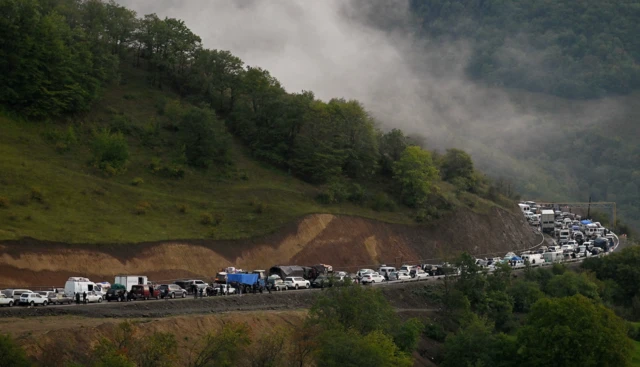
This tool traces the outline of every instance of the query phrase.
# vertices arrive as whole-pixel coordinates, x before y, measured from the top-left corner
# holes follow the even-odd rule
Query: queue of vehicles
[[[29,305],[27,306],[70,304],[82,297],[82,301],[88,303],[115,302],[171,298],[186,298],[189,294],[204,296],[229,295],[239,293],[292,290],[329,287],[349,281],[364,284],[373,284],[394,281],[420,280],[443,275],[459,275],[461,270],[447,263],[437,264],[404,264],[398,268],[382,264],[377,269],[363,268],[354,273],[339,271],[334,272],[330,265],[322,264],[311,266],[274,266],[267,271],[259,270],[248,272],[232,267],[219,270],[211,284],[199,279],[176,280],[172,283],[156,284],[143,275],[116,275],[113,285],[108,282],[95,283],[84,277],[70,277],[63,288],[34,292],[28,289],[6,289],[0,292],[0,306]],[[579,216],[543,208],[541,214],[534,214],[531,209],[537,210],[532,201],[519,204],[530,223],[551,234],[555,239],[553,245],[539,247],[535,250],[522,252],[519,256],[510,251],[503,257],[476,259],[476,265],[486,271],[493,271],[498,264],[507,264],[513,268],[521,268],[528,264],[537,265],[596,255],[608,252],[614,245],[614,235],[599,223],[583,220]],[[554,215],[553,230],[549,231],[550,215]]]

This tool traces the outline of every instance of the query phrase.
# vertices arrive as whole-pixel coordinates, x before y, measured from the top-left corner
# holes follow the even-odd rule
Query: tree
[[[99,168],[110,174],[116,174],[124,171],[129,158],[129,154],[128,145],[123,135],[119,132],[112,133],[109,129],[102,129],[94,131],[94,138],[92,143],[93,161],[94,166]]]
[[[249,329],[246,324],[230,323],[223,326],[220,331],[207,334],[198,344],[199,351],[195,355],[192,360],[190,355],[189,367],[232,367],[237,366],[241,358],[242,353],[246,347],[250,345],[249,333]]]
[[[32,365],[28,360],[24,351],[9,335],[0,334],[0,367],[28,367]]]
[[[474,316],[467,325],[465,325],[457,332],[448,336],[445,341],[445,355],[441,367],[475,366],[499,366],[504,367],[517,365],[517,350],[515,340],[503,334],[493,335],[491,325],[485,320]]]
[[[192,107],[182,116],[182,120],[180,125],[182,140],[185,150],[185,155],[188,163],[195,167],[207,168],[213,163],[227,164],[230,161],[229,155],[230,138],[224,125],[210,110]]]
[[[392,338],[380,331],[375,331],[371,332],[366,335],[361,335],[354,330],[328,330],[321,337],[321,346],[316,358],[318,365],[330,367],[351,367],[370,366],[393,367],[412,366],[413,362],[410,356],[399,350],[393,342]]]
[[[637,265],[640,260],[640,246],[629,246],[618,252],[614,252],[608,256],[600,258],[590,258],[584,261],[581,266],[585,269],[593,271],[599,280],[604,280],[611,279],[619,286],[619,293],[615,298],[618,303],[623,305],[630,306],[634,297],[640,296],[640,270]]]
[[[486,283],[486,279],[484,275],[480,273],[480,268],[476,263],[475,259],[469,253],[465,252],[456,260],[455,264],[460,270],[460,274],[455,283],[455,287],[463,293],[468,299],[472,307],[476,307],[484,304],[486,295],[485,287]]]
[[[400,159],[403,152],[409,145],[409,139],[400,129],[394,129],[386,133],[381,134],[379,138],[380,164],[382,174],[391,177],[393,174],[393,165]]]
[[[443,180],[448,181],[453,183],[462,190],[472,190],[476,185],[476,180],[474,176],[474,171],[473,162],[469,154],[459,149],[448,149],[441,159],[441,165],[440,169]]]
[[[580,294],[594,300],[599,300],[598,286],[589,279],[586,273],[582,273],[578,274],[570,271],[568,271],[563,274],[554,276],[549,282],[544,289],[545,289],[546,293],[552,297],[566,297]]]
[[[399,185],[402,199],[407,206],[414,207],[419,207],[425,204],[431,191],[432,183],[438,176],[438,169],[434,166],[430,153],[416,146],[409,146],[404,151],[401,156],[400,160],[393,164],[394,179]]]
[[[333,287],[322,293],[313,304],[309,312],[310,321],[315,324],[319,324],[326,329],[352,329],[360,333],[365,334],[378,330],[390,332],[399,326],[399,319],[393,308],[378,289],[369,289],[357,286],[349,287]]]
[[[513,302],[513,310],[516,312],[526,313],[530,311],[531,307],[540,299],[544,297],[544,294],[537,283],[530,281],[517,281],[509,287],[508,292]]]
[[[571,297],[552,299],[545,298],[538,301],[533,307],[527,318],[526,323],[518,332],[517,339],[523,366],[541,366],[546,365],[561,366],[628,366],[633,346],[627,335],[627,330],[624,322],[609,309],[581,295],[576,295]]]

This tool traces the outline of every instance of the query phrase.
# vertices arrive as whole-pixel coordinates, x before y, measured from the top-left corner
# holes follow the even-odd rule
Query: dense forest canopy
[[[426,37],[444,39],[471,39],[473,51],[467,73],[473,77],[493,85],[519,88],[571,98],[591,98],[614,94],[625,94],[640,88],[640,41],[637,36],[640,32],[640,3],[633,1],[616,0],[560,1],[535,0],[529,1],[505,0],[411,0],[411,9],[418,19],[420,33]]]
[[[179,96],[177,100],[165,101],[157,107],[164,117],[141,131],[134,132],[118,115],[108,126],[94,129],[80,140],[91,140],[92,166],[109,175],[118,175],[126,170],[129,153],[127,139],[138,139],[146,148],[171,150],[172,161],[169,166],[151,165],[153,171],[177,179],[184,178],[184,165],[196,169],[219,168],[234,164],[228,153],[232,135],[242,141],[255,158],[324,188],[318,199],[327,204],[349,201],[379,210],[394,210],[398,200],[414,211],[416,220],[428,220],[440,215],[440,211],[452,208],[458,194],[472,193],[500,202],[500,190],[475,171],[470,156],[463,151],[451,150],[442,155],[433,154],[410,139],[400,130],[384,131],[359,101],[334,98],[327,102],[317,99],[312,92],[289,93],[267,70],[247,65],[228,51],[203,48],[200,39],[181,20],[149,14],[142,17],[112,1],[88,0],[10,0],[2,3],[0,30],[10,36],[0,54],[2,69],[10,71],[1,75],[0,103],[12,112],[37,121],[59,120],[88,111],[104,89],[118,81],[120,66],[129,64],[146,75],[150,87],[171,90]],[[61,151],[68,150],[78,138],[71,132],[55,139]],[[446,197],[435,184],[447,180],[455,189],[453,196]],[[160,141],[160,128],[174,134],[171,139]]]

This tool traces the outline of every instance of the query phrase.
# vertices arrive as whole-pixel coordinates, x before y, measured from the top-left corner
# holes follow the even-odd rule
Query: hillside
[[[309,184],[253,159],[240,142],[232,143],[232,166],[205,170],[184,167],[186,176],[181,179],[166,177],[154,171],[152,164],[171,164],[171,154],[158,147],[149,148],[134,132],[126,136],[132,155],[124,174],[109,177],[88,163],[92,154],[90,144],[81,140],[90,138],[92,130],[99,127],[117,128],[129,131],[143,130],[166,118],[158,113],[157,103],[176,95],[147,86],[144,71],[124,67],[121,84],[109,88],[91,111],[63,122],[37,123],[12,118],[9,114],[0,117],[4,133],[0,137],[0,167],[6,174],[0,180],[0,195],[2,199],[0,239],[16,239],[26,237],[71,243],[125,243],[174,239],[239,239],[269,233],[305,214],[322,213],[355,215],[392,223],[415,223],[413,210],[402,205],[391,211],[376,211],[366,206],[345,202],[334,204],[321,204],[316,198],[323,186]],[[475,211],[483,212],[496,204],[463,192],[458,200],[451,185],[441,181],[438,187],[459,206],[471,205]],[[59,149],[70,127],[79,141],[68,149]],[[158,141],[171,140],[172,132],[158,128]],[[208,214],[221,223],[201,223]]]
[[[496,208],[480,214],[462,208],[428,226],[422,225],[392,224],[358,217],[323,214],[308,215],[268,235],[241,240],[164,240],[126,245],[97,246],[93,244],[73,244],[29,239],[0,242],[0,286],[60,286],[71,276],[81,274],[95,280],[111,280],[116,275],[124,273],[142,273],[157,282],[186,277],[197,277],[209,280],[215,274],[214,270],[230,266],[246,269],[266,269],[279,264],[331,264],[336,269],[351,271],[375,267],[382,263],[401,265],[405,262],[419,263],[440,261],[467,250],[481,256],[502,255],[507,252],[531,248],[540,242],[540,235],[534,233],[520,214]]]

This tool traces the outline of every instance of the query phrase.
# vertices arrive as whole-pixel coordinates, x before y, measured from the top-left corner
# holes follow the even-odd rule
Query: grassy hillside
[[[136,134],[126,135],[130,151],[130,161],[124,174],[109,177],[89,164],[92,155],[89,142],[92,130],[101,126],[126,131],[152,129],[156,122],[167,117],[161,115],[159,106],[176,95],[148,86],[145,73],[139,69],[124,68],[120,84],[110,87],[90,112],[67,121],[31,123],[5,114],[0,119],[3,133],[0,137],[0,215],[0,240],[15,239],[26,236],[40,239],[70,242],[119,243],[170,239],[205,238],[224,239],[245,238],[270,232],[304,214],[321,212],[361,216],[396,223],[414,223],[415,212],[402,206],[393,211],[379,212],[365,206],[359,206],[347,202],[333,205],[322,205],[315,199],[322,187],[305,183],[281,171],[253,160],[241,143],[232,143],[232,166],[201,169],[183,167],[185,174],[183,179],[169,178],[153,172],[152,166],[169,165],[174,158],[170,149],[163,149],[162,143],[172,139],[172,133],[163,129],[157,130],[156,145],[151,146]],[[454,194],[452,185],[440,181],[440,190],[454,205],[469,205],[480,211],[493,204],[468,193]],[[66,147],[65,136],[71,127],[78,141]]]

